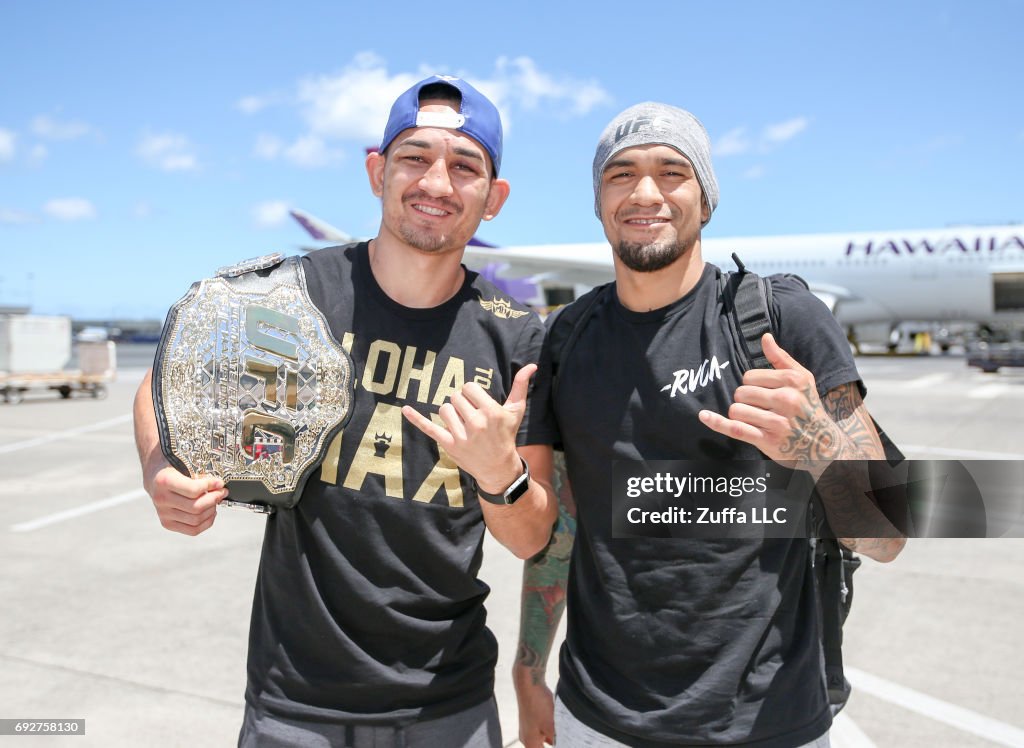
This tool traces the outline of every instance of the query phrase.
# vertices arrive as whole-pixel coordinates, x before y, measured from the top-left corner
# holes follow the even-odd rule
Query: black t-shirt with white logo
[[[619,303],[613,286],[598,305],[560,368],[557,392],[552,406],[548,357],[544,351],[533,397],[529,443],[563,443],[579,517],[568,588],[568,634],[561,653],[558,694],[577,718],[593,728],[631,746],[734,745],[784,748],[801,745],[825,733],[830,723],[821,655],[820,628],[807,540],[753,540],[619,539],[612,538],[612,471],[614,460],[758,459],[756,448],[713,432],[698,420],[698,411],[707,408],[726,415],[744,371],[719,298],[716,267],[707,265],[697,287],[669,307],[645,313],[630,312]],[[828,309],[795,280],[772,278],[780,345],[814,374],[819,393],[859,379],[845,336]]]
[[[468,476],[400,413],[406,403],[436,420],[439,406],[466,382],[476,380],[499,402],[504,402],[516,371],[538,359],[543,328],[535,315],[471,271],[455,297],[432,309],[403,308],[381,291],[369,268],[366,243],[322,250],[303,258],[310,297],[327,318],[332,333],[351,354],[357,370],[353,414],[341,437],[330,446],[319,470],[312,475],[295,510],[278,511],[267,523],[250,627],[247,701],[261,710],[290,719],[340,722],[395,723],[448,715],[490,699],[498,647],[486,625],[483,602],[490,589],[476,577],[481,564],[484,526],[478,500]]]

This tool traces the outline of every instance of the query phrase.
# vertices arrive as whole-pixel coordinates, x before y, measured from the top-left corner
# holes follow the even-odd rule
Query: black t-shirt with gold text
[[[391,300],[373,279],[365,243],[319,250],[303,259],[310,296],[327,319],[333,335],[351,354],[356,367],[353,414],[343,433],[330,445],[320,469],[311,476],[295,509],[276,512],[267,522],[250,628],[247,701],[261,710],[290,719],[364,723],[399,723],[451,714],[485,701],[492,695],[497,646],[486,625],[483,602],[490,589],[476,577],[481,564],[484,521],[470,478],[400,413],[405,404],[438,421],[438,408],[466,382],[476,380],[497,402],[504,402],[517,370],[538,359],[543,329],[535,315],[471,271],[455,297],[432,309],[407,308]]]

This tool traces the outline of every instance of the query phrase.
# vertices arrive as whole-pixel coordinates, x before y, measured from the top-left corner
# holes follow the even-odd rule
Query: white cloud
[[[800,134],[808,127],[809,121],[806,117],[796,117],[785,121],[764,126],[757,138],[748,136],[746,127],[736,127],[722,135],[713,145],[713,154],[718,157],[725,157],[742,155],[754,152],[762,154],[768,153]]]
[[[150,165],[166,171],[190,171],[198,169],[198,160],[194,152],[194,147],[186,136],[172,133],[145,134],[135,150],[141,158]]]
[[[21,225],[39,222],[38,216],[27,212],[14,209],[0,207],[0,225]]]
[[[714,144],[712,149],[715,156],[725,157],[744,154],[750,150],[752,145],[750,139],[746,136],[746,127],[738,127],[729,131],[719,138]]]
[[[290,145],[275,136],[261,133],[257,138],[253,152],[259,158],[266,160],[275,160],[281,157],[290,164],[304,168],[323,168],[344,161],[344,154],[342,150],[330,147],[322,137],[310,134],[301,136]]]
[[[257,225],[262,228],[270,228],[282,225],[288,220],[290,207],[289,203],[285,201],[277,200],[275,201],[269,201],[258,204],[252,209],[252,214]]]
[[[283,141],[275,136],[265,133],[261,133],[257,138],[254,148],[254,154],[259,158],[266,160],[273,160],[279,156],[284,147]]]
[[[40,115],[32,119],[31,126],[32,133],[41,138],[52,140],[74,140],[89,134],[93,131],[92,127],[86,123],[79,121],[71,121],[61,122],[44,115]]]
[[[584,115],[599,105],[611,103],[611,97],[596,81],[575,79],[569,76],[555,76],[539,69],[531,58],[522,56],[512,59],[501,56],[496,62],[496,73],[492,80],[480,79],[479,88],[489,95],[493,93],[498,108],[512,104],[527,110],[534,110],[542,106],[547,106],[560,115]]]
[[[95,207],[88,199],[72,197],[54,199],[47,202],[43,209],[48,216],[61,221],[71,221],[93,219],[98,215]]]
[[[273,103],[273,98],[268,96],[253,96],[245,96],[236,103],[236,108],[246,114],[253,114],[262,110]]]
[[[433,73],[447,72],[422,66],[414,71],[390,74],[384,59],[371,52],[360,52],[340,72],[306,77],[298,81],[293,94],[286,96],[276,93],[244,97],[236,103],[237,108],[251,114],[273,105],[288,104],[296,107],[306,130],[289,145],[277,136],[262,134],[257,139],[253,155],[266,159],[283,158],[299,166],[321,166],[336,162],[341,154],[330,149],[329,143],[336,140],[357,141],[363,146],[379,142],[391,106],[397,96],[416,82]],[[563,117],[582,115],[611,101],[610,95],[598,82],[553,74],[543,70],[529,57],[499,57],[491,76],[467,75],[468,79],[491,99],[500,110],[507,130],[511,111],[544,109],[545,113]]]
[[[372,53],[359,53],[338,75],[323,75],[302,79],[299,83],[296,97],[303,117],[312,134],[329,138],[358,140],[371,143],[380,139],[391,105],[400,93],[422,78],[426,73],[401,73],[390,76],[383,60]]]
[[[755,180],[760,179],[766,174],[764,166],[759,164],[751,167],[742,173],[742,178],[748,180]]]
[[[0,128],[0,162],[13,160],[15,149],[16,134],[12,131]]]
[[[140,219],[144,219],[148,218],[152,215],[153,211],[151,204],[145,201],[139,201],[133,208],[132,213],[135,218]]]
[[[46,146],[42,144],[35,144],[29,152],[30,161],[34,164],[39,164],[47,158],[49,154],[49,152]]]
[[[247,115],[252,115],[271,107],[289,104],[293,100],[293,96],[287,93],[276,91],[268,93],[244,96],[235,103],[235,108]]]
[[[766,126],[763,133],[763,140],[766,145],[780,144],[789,140],[805,130],[808,125],[808,120],[804,117],[798,117],[779,123]]]
[[[574,114],[585,114],[600,105],[610,104],[614,101],[611,96],[598,82],[591,81],[582,84],[574,94]]]
[[[339,162],[344,158],[342,150],[329,148],[322,138],[314,135],[307,135],[301,137],[282,151],[286,160],[293,165],[305,168],[319,168],[326,167]]]

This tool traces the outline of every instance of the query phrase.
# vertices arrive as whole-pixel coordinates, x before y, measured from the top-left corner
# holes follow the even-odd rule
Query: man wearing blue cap
[[[461,265],[462,251],[481,221],[497,216],[509,193],[508,183],[499,177],[503,131],[495,105],[463,80],[434,75],[404,92],[393,106],[379,151],[365,159],[370,186],[382,203],[382,224],[374,240],[314,252],[303,259],[308,293],[356,364],[356,390],[350,423],[330,447],[294,509],[276,511],[267,522],[251,620],[245,715],[240,746],[501,746],[493,688],[497,643],[485,624],[486,586],[478,580],[484,527],[521,558],[536,553],[548,539],[556,508],[548,487],[529,478],[531,467],[548,473],[545,449],[521,446],[527,390],[544,332],[537,316]],[[216,477],[187,478],[170,467],[160,452],[147,380],[136,399],[136,432],[146,485],[165,528],[193,535],[209,528],[226,491]]]
[[[806,538],[701,538],[673,532],[670,537],[615,537],[614,466],[649,460],[729,461],[769,458],[819,477],[826,465],[884,457],[879,437],[861,400],[864,390],[842,331],[826,307],[791,277],[772,277],[776,333],[760,340],[772,368],[743,370],[744,355],[725,308],[717,268],[701,259],[701,232],[717,206],[719,194],[707,133],[692,113],[650,101],[619,113],[600,136],[593,166],[596,211],[613,251],[615,281],[561,312],[573,331],[559,333],[559,318],[551,321],[531,404],[528,442],[563,445],[575,516],[563,516],[547,552],[528,562],[524,579],[522,628],[514,675],[520,710],[520,737],[527,748],[556,740],[556,746],[599,748],[701,746],[827,747],[831,715],[826,686],[810,546]],[[842,515],[864,529],[865,499],[847,485],[817,484],[830,519]],[[563,605],[569,613],[556,699],[544,683],[547,656]],[[889,561],[902,549],[903,537],[866,539],[853,536],[841,542],[878,560]]]

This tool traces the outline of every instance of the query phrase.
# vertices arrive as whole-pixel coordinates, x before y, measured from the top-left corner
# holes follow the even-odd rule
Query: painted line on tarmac
[[[951,703],[933,697],[848,666],[844,671],[853,686],[871,695],[955,728],[1001,745],[1015,747],[1024,746],[1024,730]]]
[[[71,438],[82,434],[107,428],[132,421],[132,414],[128,413],[114,418],[75,428],[49,434],[28,440],[6,445],[0,445],[0,454],[5,454],[25,449],[37,447],[55,441]]]
[[[915,379],[906,382],[904,386],[909,389],[921,389],[934,387],[946,381],[952,377],[952,374],[948,372],[940,372],[921,376]]]
[[[137,490],[118,495],[53,514],[29,521],[10,526],[11,532],[29,532],[44,527],[115,506],[147,496],[144,489]]]
[[[1001,460],[1024,460],[1024,454],[988,451],[982,451],[953,448],[947,448],[919,445],[899,445],[902,451],[953,458]]]
[[[968,392],[967,397],[970,399],[994,399],[1010,392],[1012,388],[1010,385],[1003,383],[994,383],[984,385],[974,388]]]
[[[877,748],[876,744],[867,736],[845,711],[835,716],[829,734],[830,740],[834,748]]]

